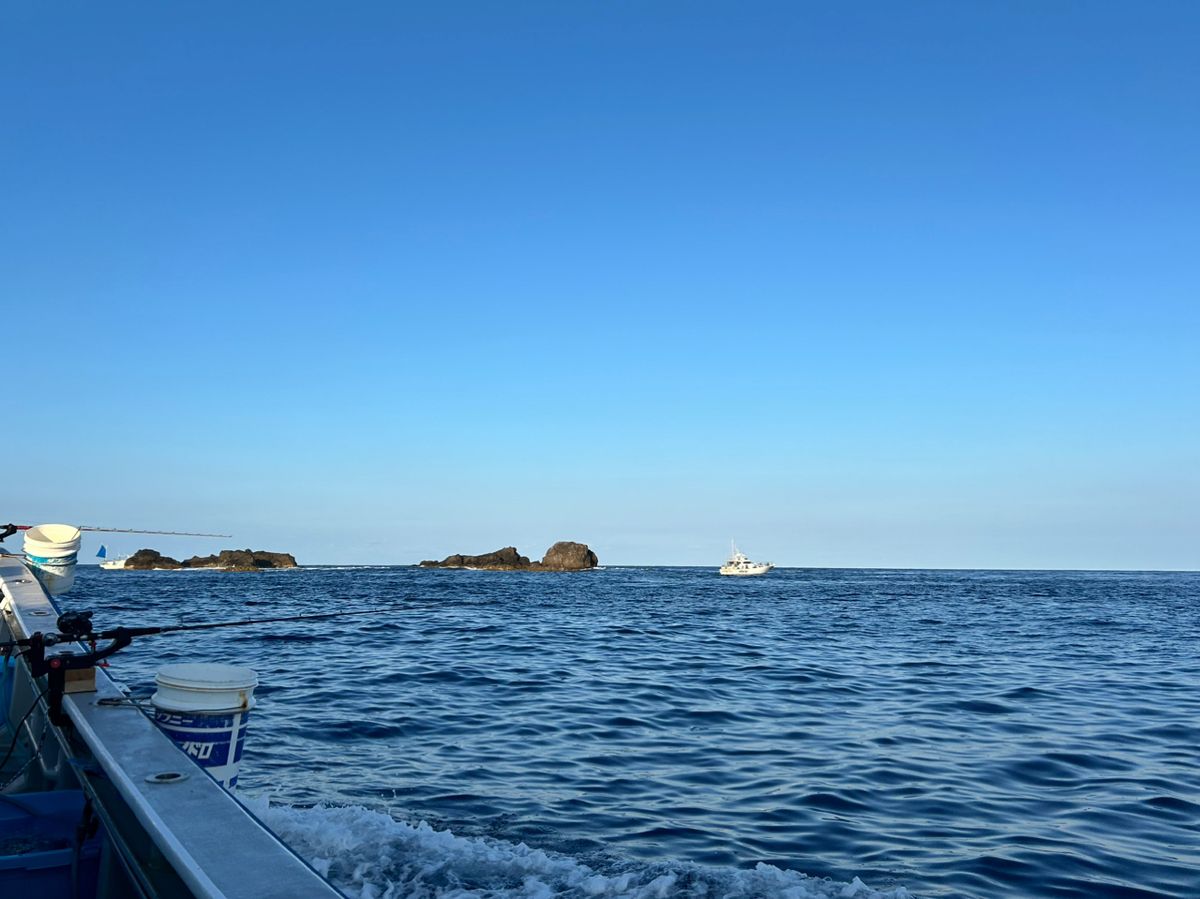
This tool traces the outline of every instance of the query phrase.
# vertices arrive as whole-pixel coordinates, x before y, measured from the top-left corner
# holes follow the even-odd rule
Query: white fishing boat
[[[737,550],[736,545],[731,544],[731,557],[719,570],[719,574],[731,576],[753,576],[764,575],[774,567],[770,562],[753,562],[745,555]]]
[[[129,628],[95,632],[88,613],[61,611],[50,597],[64,591],[73,577],[79,529],[54,524],[34,529],[23,556],[0,551],[0,870],[5,895],[36,895],[41,899],[117,899],[145,897],[205,899],[339,899],[341,893],[246,809],[231,793],[237,777],[217,765],[235,766],[252,700],[253,672],[231,666],[184,664],[160,668],[153,707],[128,697],[99,664],[131,639]],[[186,699],[213,687],[224,689],[221,713],[197,711]],[[233,680],[212,679],[213,669],[234,674]],[[172,628],[134,628],[144,635]],[[196,723],[207,713],[210,723]]]

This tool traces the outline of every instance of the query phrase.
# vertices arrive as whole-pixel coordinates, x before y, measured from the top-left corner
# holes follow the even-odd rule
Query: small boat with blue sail
[[[102,560],[99,564],[99,567],[106,570],[119,570],[124,568],[128,557],[123,557],[109,558],[106,546],[102,544],[99,549],[96,555]]]
[[[148,704],[131,697],[100,666],[136,636],[167,632],[181,627],[96,629],[90,613],[59,608],[55,598],[71,587],[81,529],[66,525],[29,527],[23,554],[0,551],[0,795],[0,893],[36,895],[41,899],[124,899],[128,897],[227,899],[336,899],[342,894],[242,805],[232,793],[257,679],[252,670],[228,665],[185,663],[160,667],[155,695]],[[17,532],[17,526],[0,527],[0,540]]]

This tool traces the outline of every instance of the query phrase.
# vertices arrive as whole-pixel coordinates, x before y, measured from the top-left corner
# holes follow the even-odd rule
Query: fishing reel
[[[56,625],[60,634],[65,637],[78,640],[86,639],[93,633],[92,616],[92,611],[72,611],[60,614]]]
[[[60,614],[56,624],[58,633],[45,634],[38,631],[25,639],[13,641],[6,648],[10,651],[17,646],[22,648],[21,654],[25,659],[34,678],[47,676],[46,694],[48,702],[50,721],[58,727],[68,721],[62,710],[62,699],[66,691],[66,676],[68,671],[92,669],[105,659],[131,644],[133,636],[137,635],[134,629],[120,628],[97,634],[93,629],[91,611],[73,611]],[[63,643],[90,643],[90,651],[82,652],[66,651],[47,656],[46,649]],[[96,642],[101,639],[109,640],[108,644],[98,648]]]

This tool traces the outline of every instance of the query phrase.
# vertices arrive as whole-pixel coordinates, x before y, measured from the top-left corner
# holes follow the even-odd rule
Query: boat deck
[[[97,802],[105,827],[151,878],[162,875],[162,882],[152,884],[155,894],[237,899],[293,899],[297,897],[340,897],[338,892],[170,741],[139,708],[130,703],[103,670],[96,670],[95,691],[67,693],[62,705],[73,727],[60,729],[46,724],[44,700],[24,724],[25,735],[33,746],[43,732],[57,736],[61,757],[48,737],[39,748],[41,772],[51,789],[83,788]],[[0,555],[0,580],[3,639],[54,630],[58,611],[19,557]],[[32,705],[41,687],[31,682],[24,662],[17,662],[8,719],[14,725]],[[84,650],[76,644],[61,644],[46,653]]]

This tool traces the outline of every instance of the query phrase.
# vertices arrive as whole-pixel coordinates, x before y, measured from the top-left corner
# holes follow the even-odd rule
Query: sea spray
[[[668,864],[620,863],[603,872],[565,855],[485,837],[461,837],[423,822],[414,825],[395,820],[386,813],[357,806],[317,806],[306,808],[269,804],[263,797],[246,803],[265,823],[348,896],[358,899],[460,899],[473,896],[491,899],[550,899],[557,896],[578,899],[830,899],[908,899],[907,889],[874,890],[856,878],[847,884],[760,864],[747,870],[675,862]]]

